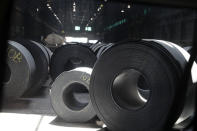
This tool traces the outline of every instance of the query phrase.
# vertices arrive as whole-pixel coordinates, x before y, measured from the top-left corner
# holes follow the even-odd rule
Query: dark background
[[[130,2],[110,1],[105,2],[105,0],[36,0],[16,0],[12,9],[12,13],[11,17],[9,35],[10,39],[21,37],[34,40],[41,41],[42,38],[46,38],[47,35],[51,33],[55,33],[60,35],[64,37],[66,36],[81,37],[87,37],[90,39],[101,39],[107,42],[115,42],[120,41],[126,39],[133,39],[150,38],[161,39],[171,41],[183,45],[191,45],[193,37],[194,22],[197,17],[196,11],[191,8],[184,8],[190,4],[186,3],[183,8],[180,8],[180,0],[178,6],[161,6],[160,4],[156,6],[152,4],[146,4]],[[87,25],[92,27],[92,32],[86,31],[85,32],[85,28]],[[75,31],[74,28],[76,26],[81,26],[81,31]],[[75,3],[76,12],[73,11],[73,3]],[[102,4],[102,8],[99,12],[98,9]],[[120,24],[120,21],[127,21]],[[54,14],[57,16],[56,18]]]

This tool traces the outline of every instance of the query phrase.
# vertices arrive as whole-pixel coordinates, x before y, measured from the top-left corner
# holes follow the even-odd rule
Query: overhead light
[[[75,30],[78,31],[80,30],[80,26],[75,26]]]
[[[36,8],[37,12],[39,11],[38,7],[37,10]]]
[[[98,40],[90,40],[87,42],[95,44]]]
[[[93,19],[94,18],[91,18],[91,22]]]
[[[92,27],[85,27],[85,31],[92,31]]]
[[[49,6],[48,7],[51,11],[52,8]]]
[[[87,31],[92,31],[92,27],[87,27]]]
[[[103,0],[106,2],[107,2],[107,0]]]
[[[51,5],[47,4],[48,7]]]
[[[126,11],[122,10],[120,11],[123,13]]]
[[[103,4],[101,4],[100,7],[103,7]]]
[[[86,37],[71,37],[73,36],[69,37],[70,36],[66,37],[64,38],[66,38],[66,42],[74,42],[87,43],[88,42],[88,38]]]
[[[74,1],[73,6],[73,12],[76,12],[76,5]]]
[[[131,8],[131,5],[128,5],[127,8]]]

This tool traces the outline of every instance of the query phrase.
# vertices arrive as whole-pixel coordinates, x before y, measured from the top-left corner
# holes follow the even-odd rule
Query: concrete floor
[[[71,123],[67,123],[62,120],[58,118],[56,118],[56,115],[51,106],[50,100],[49,97],[49,88],[45,87],[43,87],[39,94],[35,97],[29,98],[22,98],[17,100],[9,101],[4,101],[0,115],[0,130],[5,131],[35,131],[87,131],[96,131],[100,129],[101,129],[101,127],[94,123],[87,123],[81,124],[77,123],[75,124]]]
[[[26,114],[8,113],[0,113],[0,124],[1,122],[0,130],[7,131],[47,131],[95,131],[99,130],[99,127],[93,124],[72,124],[61,122],[56,122],[56,117],[54,116],[49,116],[30,114]]]
[[[28,98],[24,98],[12,101],[4,101],[0,115],[0,130],[5,131],[35,131],[108,131],[104,128],[103,128],[95,123],[67,123],[60,119],[56,117],[56,115],[52,108],[49,97],[49,88],[47,87],[43,87],[40,92],[36,97]],[[193,130],[189,130],[187,131],[191,131]]]

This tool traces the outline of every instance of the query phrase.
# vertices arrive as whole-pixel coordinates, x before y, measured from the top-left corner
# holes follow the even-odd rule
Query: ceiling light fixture
[[[128,5],[127,8],[131,8],[131,5]]]
[[[76,12],[76,5],[74,1],[73,6],[73,12]]]

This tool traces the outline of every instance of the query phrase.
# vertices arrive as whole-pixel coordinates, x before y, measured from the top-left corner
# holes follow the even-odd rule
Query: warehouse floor
[[[25,98],[12,101],[8,101],[4,102],[2,108],[3,106],[2,111],[0,114],[0,116],[1,130],[12,131],[14,130],[19,131],[49,131],[108,131],[104,128],[101,127],[102,123],[98,122],[86,123],[68,123],[56,117],[56,115],[52,108],[50,101],[49,94],[49,87],[42,87],[38,94],[33,98]],[[192,130],[187,130],[190,131]]]
[[[2,111],[0,114],[0,117],[1,129],[8,131],[18,130],[23,131],[47,131],[45,130],[51,131],[55,131],[53,130],[60,131],[66,130],[69,131],[96,131],[102,128],[98,125],[94,123],[75,124],[71,123],[67,123],[62,120],[59,118],[57,118],[51,106],[50,100],[49,97],[49,88],[43,86],[42,91],[38,91],[41,93],[35,98],[25,98],[17,100],[4,102],[3,106]]]
[[[61,131],[65,130],[70,131],[95,131],[99,130],[99,127],[94,124],[71,124],[56,120],[56,117],[54,116],[41,115],[29,114],[8,113],[7,113],[0,113],[0,116],[1,130],[12,131],[14,130],[19,131],[41,131]]]

